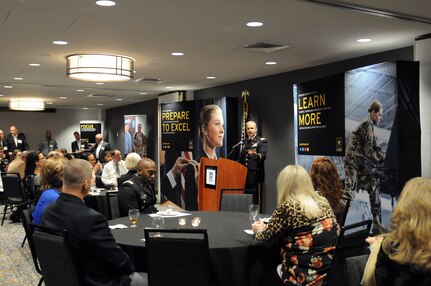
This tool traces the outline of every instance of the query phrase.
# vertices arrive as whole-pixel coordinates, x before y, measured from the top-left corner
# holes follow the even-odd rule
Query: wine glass
[[[130,227],[137,227],[137,223],[139,219],[140,213],[138,209],[130,209],[128,213],[130,219],[132,224]]]
[[[152,221],[152,223],[153,227],[157,228],[161,228],[165,225],[165,221],[163,217],[159,216],[155,216]],[[153,236],[156,237],[162,237],[161,233],[159,232],[158,232]]]

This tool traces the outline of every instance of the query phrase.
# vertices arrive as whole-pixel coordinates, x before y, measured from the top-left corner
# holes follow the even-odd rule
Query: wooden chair
[[[145,228],[144,231],[146,248],[145,248],[147,261],[148,281],[150,286],[164,286],[168,285],[185,286],[206,286],[211,285],[209,261],[209,250],[207,230],[203,229],[173,229]],[[154,236],[159,233],[162,236]]]
[[[229,211],[244,212],[249,213],[249,205],[253,203],[253,194],[245,194],[245,189],[221,189],[220,204],[220,211]]]
[[[44,283],[47,286],[56,286],[60,285],[65,286],[82,286],[75,262],[67,237],[66,230],[57,229],[40,225],[30,224],[30,227],[33,237],[34,244],[38,260],[42,271]]]

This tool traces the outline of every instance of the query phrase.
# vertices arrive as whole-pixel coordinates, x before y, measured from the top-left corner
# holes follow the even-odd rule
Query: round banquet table
[[[209,244],[211,269],[216,285],[225,286],[258,285],[264,269],[268,268],[268,263],[272,266],[274,259],[280,259],[274,257],[274,250],[270,251],[266,248],[256,247],[254,241],[254,236],[243,231],[250,228],[249,216],[248,213],[233,212],[186,212],[192,214],[185,217],[188,223],[184,226],[178,225],[178,217],[171,217],[165,218],[165,228],[192,228],[191,223],[191,219],[195,216],[201,217],[201,224],[196,228],[207,229]],[[144,236],[144,227],[152,227],[152,218],[148,215],[141,215],[137,228],[112,229],[112,232],[118,244],[128,253],[135,265],[138,271],[146,271],[145,244],[142,240]],[[128,217],[114,219],[109,221],[109,225],[122,224],[129,226],[130,222]]]

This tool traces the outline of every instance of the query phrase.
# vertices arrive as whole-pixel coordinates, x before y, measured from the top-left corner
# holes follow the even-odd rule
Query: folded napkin
[[[123,224],[115,224],[117,225],[112,225],[108,227],[111,229],[122,229],[127,228],[129,227]]]

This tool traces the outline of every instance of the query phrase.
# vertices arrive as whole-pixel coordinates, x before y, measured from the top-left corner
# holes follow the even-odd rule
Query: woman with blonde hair
[[[383,241],[377,257],[376,267],[374,272],[376,285],[383,286],[389,285],[394,286],[400,286],[411,285],[420,286],[431,285],[431,243],[430,239],[431,231],[431,179],[422,177],[409,180],[406,184],[401,194],[397,205],[392,215],[391,222],[391,228],[389,232],[383,236]]]
[[[33,223],[40,224],[42,216],[44,210],[47,206],[58,198],[61,192],[63,184],[63,169],[68,160],[63,156],[59,155],[55,155],[55,156],[48,158],[42,167],[41,174],[41,188],[43,192],[32,214],[33,219]]]
[[[298,165],[289,165],[282,170],[277,178],[278,205],[267,225],[259,221],[251,225],[256,235],[255,239],[257,244],[264,245],[275,243],[281,243],[282,264],[277,269],[278,276],[265,274],[262,285],[268,285],[268,283],[284,285],[320,285],[324,280],[329,270],[338,235],[338,226],[333,212],[327,200],[316,193],[309,175],[303,167]]]

